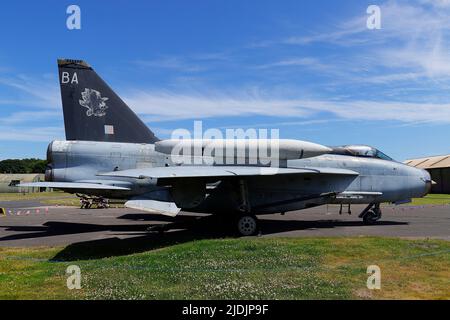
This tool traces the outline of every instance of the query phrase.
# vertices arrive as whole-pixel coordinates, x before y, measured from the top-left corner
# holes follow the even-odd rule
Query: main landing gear
[[[251,208],[249,199],[247,183],[242,178],[239,182],[239,197],[238,195],[239,204],[235,219],[235,229],[239,235],[244,236],[251,236],[259,234],[259,225],[257,217],[251,213]]]
[[[259,232],[259,223],[257,217],[253,215],[249,214],[239,214],[237,217],[236,222],[237,232],[242,236],[250,236],[257,235]]]
[[[371,203],[360,213],[359,217],[363,219],[364,224],[371,225],[373,224],[381,218],[382,214],[379,203]]]

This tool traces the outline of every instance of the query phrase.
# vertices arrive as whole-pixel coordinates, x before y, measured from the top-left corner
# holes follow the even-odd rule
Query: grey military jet
[[[172,216],[176,216],[181,211],[221,214],[231,218],[238,233],[245,236],[252,235],[259,231],[256,215],[293,211],[328,204],[368,204],[359,215],[366,224],[373,224],[381,218],[380,202],[402,203],[414,197],[422,197],[429,192],[432,182],[428,172],[397,162],[373,147],[361,145],[350,145],[338,147],[328,147],[304,141],[279,139],[277,143],[277,167],[250,161],[252,150],[263,148],[258,141],[233,141],[233,150],[242,149],[241,157],[231,154],[232,161],[225,164],[209,163],[193,164],[186,160],[186,155],[173,154],[174,147],[187,143],[189,148],[199,146],[201,154],[188,155],[189,160],[196,156],[205,157],[205,148],[218,143],[210,140],[193,141],[160,140],[114,92],[85,61],[64,59],[58,61],[59,72],[66,136],[67,141],[52,141],[47,150],[48,165],[45,182],[21,184],[22,187],[50,187],[72,193],[126,200],[126,207]],[[227,146],[230,141],[221,141]],[[213,158],[219,155],[211,152]],[[226,158],[227,154],[218,154]]]

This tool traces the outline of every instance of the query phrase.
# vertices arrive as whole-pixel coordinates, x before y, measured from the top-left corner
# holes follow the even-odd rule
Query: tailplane
[[[125,103],[97,74],[86,62],[80,60],[58,59],[58,67],[66,135],[67,140],[101,141],[108,142],[145,143],[154,143],[159,140],[154,134]]]

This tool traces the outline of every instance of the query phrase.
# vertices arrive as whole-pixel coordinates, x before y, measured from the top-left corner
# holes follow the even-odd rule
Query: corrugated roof
[[[444,168],[450,167],[450,155],[444,155],[440,156],[427,157],[423,158],[406,160],[404,163],[411,166],[423,169]]]

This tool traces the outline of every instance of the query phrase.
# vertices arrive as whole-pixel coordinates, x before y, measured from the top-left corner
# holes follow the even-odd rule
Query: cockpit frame
[[[333,151],[332,150],[331,154],[336,154],[352,156],[358,157],[373,158],[389,161],[396,161],[384,153],[377,149],[371,146],[365,145],[343,145],[345,146],[332,147]]]

